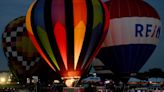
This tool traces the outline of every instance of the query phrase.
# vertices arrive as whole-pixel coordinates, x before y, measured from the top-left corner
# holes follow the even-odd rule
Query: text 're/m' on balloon
[[[160,17],[153,7],[149,5],[149,4],[142,0],[111,0],[106,2],[105,2],[110,12],[110,25],[109,30],[102,47],[100,51],[97,56],[100,60],[112,70],[115,74],[128,73],[135,73],[139,71],[140,69],[145,63],[151,55],[155,49],[159,40],[160,35],[161,31],[161,24]]]

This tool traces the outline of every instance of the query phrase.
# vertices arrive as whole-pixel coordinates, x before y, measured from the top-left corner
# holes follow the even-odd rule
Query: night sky
[[[25,16],[27,11],[30,4],[33,0],[1,0],[0,5],[0,34],[2,35],[3,32],[6,25],[12,20],[20,16]],[[144,65],[140,71],[145,71],[151,68],[162,68],[160,69],[164,70],[164,34],[163,30],[162,30],[159,43],[156,49],[145,65]],[[159,14],[161,18],[162,24],[163,22],[162,28],[164,25],[164,0],[144,0],[147,2],[155,8]],[[4,55],[2,47],[2,43],[0,46],[0,71],[3,71],[8,70],[7,61],[6,57]],[[0,36],[0,41],[2,40]]]

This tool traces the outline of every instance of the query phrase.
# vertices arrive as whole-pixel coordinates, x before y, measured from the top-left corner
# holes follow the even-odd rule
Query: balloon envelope
[[[155,9],[148,4],[142,0],[111,0],[107,2],[106,3],[106,4],[110,12],[110,19],[111,17],[109,30],[102,47],[97,57],[98,58],[103,62],[115,73],[125,73],[138,72],[139,70],[145,63],[151,55],[156,47],[159,40],[160,33],[161,29],[161,25],[160,18]]]
[[[98,0],[38,0],[32,4],[29,9],[27,13],[26,22],[28,30],[29,35],[38,51],[53,70],[60,74],[62,78],[78,77],[79,78],[87,68],[99,49],[102,42],[107,32],[109,18],[108,20],[108,12],[106,12],[104,5]]]
[[[4,53],[7,59],[8,59],[8,63],[10,70],[14,75],[16,78],[17,76],[17,80],[23,83],[26,83],[26,78],[30,78],[35,75],[36,77],[37,75],[40,79],[40,80],[45,82],[49,80],[54,80],[52,79],[58,78],[57,75],[53,75],[56,73],[52,73],[52,71],[49,67],[44,61],[41,57],[37,50],[35,48],[28,36],[25,23],[25,17],[23,16],[21,17],[19,17],[13,20],[6,26],[5,30],[2,35],[2,40]]]

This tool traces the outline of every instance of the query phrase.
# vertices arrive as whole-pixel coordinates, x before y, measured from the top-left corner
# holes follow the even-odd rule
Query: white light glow
[[[58,80],[54,80],[54,83],[60,83],[60,81]]]
[[[0,84],[4,84],[6,82],[6,78],[5,77],[1,77],[0,80]]]
[[[71,78],[73,79],[67,79],[65,82],[66,86],[69,87],[73,87],[73,83],[75,82],[75,79]]]

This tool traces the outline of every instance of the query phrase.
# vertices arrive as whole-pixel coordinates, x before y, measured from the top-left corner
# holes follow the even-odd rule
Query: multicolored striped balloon
[[[159,40],[161,28],[161,23],[160,18],[158,14],[155,9],[143,0],[111,0],[105,3],[108,7],[111,15],[110,25],[108,33],[104,42],[103,46],[98,55],[97,58],[102,59],[100,60],[106,64],[113,72],[118,74],[121,73],[127,73],[138,72],[139,70],[145,63],[151,55],[155,49]]]
[[[108,29],[109,23],[109,15],[107,10],[104,4],[99,0],[37,0],[36,2],[32,3],[27,13],[26,20],[29,35],[33,42],[35,46],[41,55],[53,70],[54,70],[60,74],[62,78],[75,77],[80,77],[87,68],[97,53],[104,39]]]

